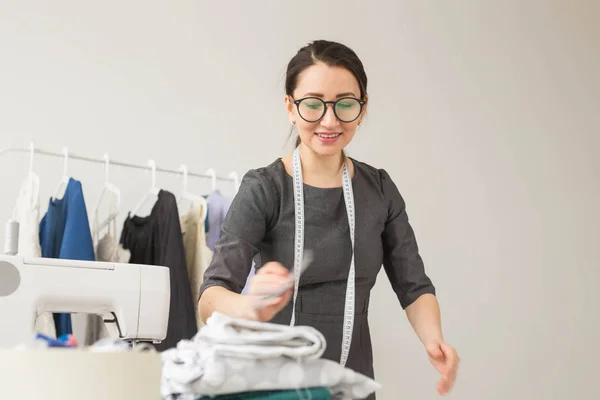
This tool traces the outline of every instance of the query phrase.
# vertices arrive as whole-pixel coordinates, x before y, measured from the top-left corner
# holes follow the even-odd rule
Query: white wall
[[[29,144],[57,151],[64,146],[79,154],[140,162],[153,158],[161,165],[177,168],[182,161],[198,171],[212,166],[221,174],[265,165],[285,152],[288,127],[283,105],[283,79],[286,63],[299,47],[317,37],[343,41],[355,49],[364,61],[369,77],[370,108],[368,120],[350,149],[354,157],[388,169],[405,196],[428,270],[439,290],[446,338],[461,353],[463,364],[453,399],[600,399],[597,378],[600,267],[597,254],[600,193],[598,152],[600,139],[600,3],[592,1],[400,1],[378,2],[322,1],[283,2],[125,1],[86,2],[63,0],[53,2],[4,0],[0,8],[0,146]],[[436,376],[383,275],[374,290],[371,312],[378,380],[384,384],[381,399],[434,399]],[[26,155],[9,155],[0,159],[3,195],[0,199],[0,220],[7,219],[26,167]],[[114,170],[112,175],[124,192],[125,208],[134,206],[149,184],[149,176],[138,171]],[[83,182],[87,201],[94,203],[101,187],[102,167],[72,161],[70,172]],[[61,161],[37,156],[34,167],[42,178],[42,209],[60,177]],[[159,174],[160,186],[176,189],[180,182]],[[196,192],[208,191],[209,182],[192,180]]]

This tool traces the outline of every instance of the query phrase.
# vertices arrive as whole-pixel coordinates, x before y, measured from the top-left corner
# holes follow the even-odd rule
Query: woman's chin
[[[315,153],[321,156],[333,156],[338,155],[342,151],[346,144],[345,141],[340,140],[332,143],[324,143],[318,139],[311,141],[310,146],[311,150]]]

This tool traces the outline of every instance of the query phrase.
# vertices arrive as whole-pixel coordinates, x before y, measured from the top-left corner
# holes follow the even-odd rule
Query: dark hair
[[[343,44],[335,42],[323,40],[316,40],[301,48],[293,58],[289,62],[287,68],[285,84],[285,90],[287,95],[292,96],[298,82],[298,78],[301,72],[307,68],[320,62],[329,66],[342,67],[346,69],[354,75],[358,82],[360,89],[360,98],[364,100],[367,94],[367,76],[361,61],[353,50]],[[296,142],[297,147],[300,143],[299,136]]]

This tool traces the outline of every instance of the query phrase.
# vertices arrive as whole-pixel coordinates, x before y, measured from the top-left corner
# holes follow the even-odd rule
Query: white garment
[[[284,356],[300,360],[312,360],[320,358],[326,349],[326,338],[317,330],[308,326],[292,327],[285,325],[232,318],[220,313],[213,313],[206,325],[195,337],[193,341],[200,341],[209,345],[217,356],[226,357],[260,359],[264,359]]]
[[[199,299],[199,294],[203,279],[204,272],[210,263],[213,253],[207,245],[204,220],[203,216],[207,215],[207,210],[203,209],[203,205],[194,201],[188,212],[180,217],[180,221],[186,257],[186,263],[193,301],[196,306],[194,307],[198,330],[204,325],[201,320],[198,311],[197,303]]]
[[[345,399],[365,398],[381,386],[370,378],[342,366],[336,362],[320,358],[325,350],[326,344],[323,335],[314,328],[306,326],[290,326],[256,322],[231,318],[219,313],[214,313],[193,340],[181,340],[176,347],[162,352],[163,370],[161,384],[161,395],[166,399],[192,400],[198,397],[266,390],[289,390],[319,387],[327,387],[336,398]]]
[[[122,247],[111,233],[107,233],[98,243],[95,248],[97,261],[125,263],[128,263],[130,258],[130,251]],[[102,339],[109,338],[109,333],[101,316],[94,314],[86,314],[84,323],[82,329],[83,345],[90,346]]]
[[[39,238],[39,177],[32,171],[22,185],[13,212],[13,219],[19,222],[18,249],[18,255],[24,257],[41,257],[41,248]],[[54,338],[56,337],[56,331],[52,313],[46,312],[36,316],[35,331]]]
[[[92,222],[92,234],[96,261],[124,263],[128,263],[130,259],[131,255],[130,251],[122,247],[118,242],[116,236],[116,221],[112,220],[108,226],[109,231],[98,241],[98,210],[95,210]],[[102,339],[109,338],[109,333],[101,316],[94,314],[86,314],[82,330],[83,336],[83,345],[90,346]],[[109,212],[113,213],[116,209],[115,199],[111,199]]]
[[[97,261],[111,262],[120,263],[129,263],[130,258],[131,254],[129,250],[123,248],[121,244],[119,244],[116,238],[111,233],[107,233],[98,243],[95,248]]]

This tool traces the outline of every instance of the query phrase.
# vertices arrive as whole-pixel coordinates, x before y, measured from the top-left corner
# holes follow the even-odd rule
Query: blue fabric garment
[[[89,222],[83,194],[81,182],[70,178],[62,199],[50,199],[47,212],[40,222],[39,232],[42,257],[90,261],[95,261],[95,256]],[[64,334],[72,334],[72,327],[70,314],[57,312],[54,316],[57,337]]]

